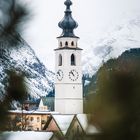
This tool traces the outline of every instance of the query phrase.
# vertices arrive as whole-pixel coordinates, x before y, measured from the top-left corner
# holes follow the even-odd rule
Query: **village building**
[[[51,115],[52,114],[58,114],[57,112],[53,112],[47,111],[49,112],[45,111],[46,112],[38,111],[30,111],[22,110],[24,111],[20,110],[12,110],[10,111],[9,112],[9,122],[12,122],[9,125],[9,129],[11,126],[11,130],[15,131],[18,130],[22,130],[37,131],[42,131],[43,128],[46,123],[49,119],[49,118]]]
[[[36,110],[38,107],[38,103],[34,101],[29,100],[25,100],[23,103],[23,109],[26,110]]]
[[[79,138],[79,139],[83,137],[84,138],[92,136],[92,138],[95,134],[95,136],[99,134],[99,132],[96,127],[88,124],[88,116],[91,116],[89,115],[84,114],[70,115],[65,115],[58,114],[56,115],[51,115],[49,119],[45,125],[44,126],[43,131],[49,132],[53,132],[53,134],[51,138],[51,140],[59,140],[59,138],[64,139],[71,140],[75,138],[75,137]]]
[[[44,99],[42,98],[41,97],[38,109],[40,111],[49,111],[48,108],[48,107]]]
[[[46,103],[43,99],[42,97],[38,106],[39,107],[34,106],[34,104],[33,103],[28,101],[27,103],[27,100],[25,105],[24,103],[24,107],[22,111],[21,109],[19,110],[9,110],[9,117],[11,121],[9,128],[11,125],[11,130],[30,130],[30,131],[32,130],[41,131],[51,115],[54,114],[58,114],[57,112],[53,112],[49,111],[47,105],[44,103]]]
[[[62,133],[60,134],[64,136],[66,134],[69,127],[74,117],[74,115],[64,115],[59,114],[55,115],[51,115],[50,119],[46,124],[43,129],[43,130],[57,132]]]

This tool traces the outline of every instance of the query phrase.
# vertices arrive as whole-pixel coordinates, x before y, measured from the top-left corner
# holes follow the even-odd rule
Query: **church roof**
[[[85,132],[88,126],[88,122],[87,115],[85,114],[77,114],[77,118],[79,121],[81,125],[84,130]]]
[[[58,25],[63,31],[60,37],[58,38],[65,37],[74,37],[78,38],[79,37],[75,36],[73,30],[78,27],[78,23],[74,20],[71,13],[73,12],[71,11],[70,7],[72,4],[71,0],[66,0],[64,4],[66,5],[66,9],[64,18],[58,23]]]
[[[43,129],[44,130],[54,131],[55,130],[59,131],[63,136],[65,136],[72,121],[74,117],[74,115],[66,115],[58,114],[54,114],[54,116],[53,114],[45,125]]]
[[[45,106],[43,101],[42,98],[40,100],[39,107]]]
[[[53,117],[57,123],[59,127],[60,128],[62,133],[65,135],[74,117],[74,115],[53,115]]]
[[[90,116],[91,118],[91,115],[83,114],[77,114],[77,118],[81,125],[83,129],[86,133],[87,134],[94,134],[99,133],[99,131],[95,126],[88,123],[88,117]],[[92,117],[94,117],[93,115]]]

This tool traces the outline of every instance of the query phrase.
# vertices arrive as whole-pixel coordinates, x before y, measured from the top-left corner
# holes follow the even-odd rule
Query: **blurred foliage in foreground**
[[[126,140],[124,139],[131,140],[136,140],[140,139],[140,49],[138,49],[139,54],[138,52],[135,56],[134,53],[128,52],[125,53],[117,59],[112,59],[105,63],[99,70],[97,74],[97,83],[96,90],[92,88],[92,81],[89,87],[89,98],[86,110],[89,113],[91,113],[95,116],[92,118],[90,118],[89,122],[97,127],[101,132],[98,136],[95,137],[95,139],[102,140]]]
[[[3,100],[1,101],[0,102],[0,131],[8,130],[8,111],[11,107],[13,103],[13,101],[16,101],[21,103],[22,105],[22,103],[26,97],[26,88],[24,83],[24,79],[23,75],[19,74],[18,74],[14,71],[8,71],[9,78],[8,80],[8,84],[5,91],[6,91],[6,94]]]
[[[6,47],[8,41],[8,47],[12,47],[11,48],[16,46],[15,43],[16,43],[17,45],[18,41],[17,39],[13,40],[11,40],[11,34],[15,36],[20,32],[20,34],[23,29],[23,22],[24,24],[26,20],[29,19],[29,15],[28,6],[23,4],[22,1],[16,0],[0,0],[0,59],[4,57],[3,48]],[[25,97],[26,91],[24,83],[24,78],[22,74],[17,73],[9,68],[7,73],[9,78],[7,80],[6,78],[7,82],[5,85],[5,94],[2,96],[4,96],[1,101],[0,99],[0,131],[7,130],[6,128],[8,120],[9,120],[7,116],[8,112],[8,111],[11,107],[13,103],[13,101],[17,101],[22,103]],[[3,89],[0,89],[1,97],[3,93],[2,90]],[[1,65],[5,64],[3,63],[5,62],[1,61]]]

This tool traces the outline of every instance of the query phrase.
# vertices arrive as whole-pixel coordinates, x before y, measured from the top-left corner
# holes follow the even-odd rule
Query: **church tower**
[[[70,8],[72,4],[71,0],[66,0],[64,4],[66,5],[66,9],[64,18],[59,22],[58,26],[63,30],[62,34],[58,37],[57,36],[58,42],[58,47],[55,51],[55,68],[56,72],[55,87],[55,111],[59,112],[62,114],[78,114],[83,113],[83,96],[82,77],[82,72],[81,55],[82,49],[78,47],[78,41],[79,37],[75,36],[74,31],[74,29],[78,27],[78,25],[76,21],[72,18],[72,12]]]

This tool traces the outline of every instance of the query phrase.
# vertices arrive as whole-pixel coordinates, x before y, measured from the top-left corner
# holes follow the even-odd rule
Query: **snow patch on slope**
[[[88,75],[91,76],[95,73],[102,64],[105,60],[106,61],[111,58],[116,58],[120,55],[126,50],[130,49],[131,48],[140,48],[140,16],[138,16],[130,20],[128,20],[109,30],[104,37],[105,38],[98,39],[92,43],[91,47],[88,48],[84,53],[82,63],[83,61],[83,73]]]
[[[33,97],[38,98],[41,96],[45,96],[54,90],[54,73],[45,68],[45,67],[36,56],[34,52],[30,46],[18,35],[14,36],[15,35],[8,35],[11,40],[4,40],[0,39],[1,46],[0,46],[1,51],[0,49],[1,54],[0,57],[0,77],[1,99],[4,92],[4,86],[6,85],[7,77],[5,71],[11,69],[15,69],[15,70],[23,73],[25,77],[25,82],[27,86],[28,90],[28,93]],[[11,41],[15,40],[18,39],[18,44],[17,44],[13,47],[11,47],[12,42]],[[3,48],[2,46],[3,44],[4,46]]]

